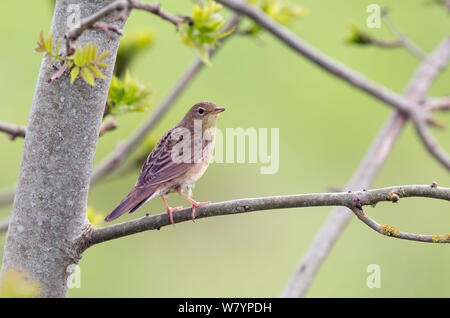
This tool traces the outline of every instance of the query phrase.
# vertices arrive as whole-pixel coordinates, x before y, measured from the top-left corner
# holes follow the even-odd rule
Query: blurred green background
[[[203,70],[152,133],[158,137],[178,121],[190,106],[199,100],[209,100],[228,107],[219,123],[219,128],[234,127],[280,127],[280,166],[277,174],[260,175],[260,164],[213,164],[197,183],[194,193],[196,200],[222,201],[248,197],[327,191],[328,186],[342,187],[347,183],[377,132],[391,112],[390,108],[324,72],[286,47],[267,33],[263,33],[260,40],[236,35],[222,47],[213,60],[213,66]],[[69,290],[72,297],[278,297],[318,229],[332,209],[324,207],[267,211],[243,215],[211,218],[181,224],[112,241],[90,248],[81,259],[81,288]],[[379,235],[354,218],[333,249],[316,278],[308,296],[315,297],[450,297],[450,275],[446,275],[450,261],[450,246],[398,240]],[[424,0],[399,1],[325,0],[293,1],[310,10],[310,14],[294,23],[291,28],[298,36],[319,49],[396,92],[402,92],[420,62],[406,50],[351,46],[344,43],[350,20],[365,27],[367,4],[389,5],[392,18],[399,28],[427,52],[431,51],[450,30],[450,19],[445,10]],[[40,30],[49,31],[52,13],[47,0],[27,1],[27,10],[20,1],[0,1],[0,37],[3,44],[0,53],[0,120],[26,125],[42,55],[32,52]],[[148,117],[196,54],[194,50],[181,44],[173,26],[147,13],[133,12],[126,26],[125,33],[144,27],[152,27],[157,37],[154,47],[138,57],[130,70],[134,77],[145,83],[149,82],[154,91],[152,108],[146,113],[128,114],[117,118],[119,129],[101,137],[95,159],[97,163]],[[450,176],[424,149],[409,124],[372,187],[380,187],[403,184],[430,184],[434,179],[441,185],[450,186]],[[450,232],[449,203],[418,198],[401,200],[395,205],[384,203],[367,212],[378,221],[395,226],[404,231],[432,234]],[[89,204],[105,214],[110,212],[135,183],[138,173],[137,169],[131,173],[111,176],[90,190]],[[0,134],[0,187],[13,185],[18,175],[23,139],[12,141]],[[430,91],[431,96],[449,95],[450,70],[446,70],[435,82]],[[381,268],[381,289],[369,289],[366,285],[368,264],[379,264]],[[163,7],[172,13],[191,14],[193,1],[161,1]],[[133,215],[121,217],[120,221],[165,211],[160,199],[148,203]],[[450,130],[432,132],[450,152]],[[393,39],[386,28],[368,30],[375,36]],[[173,206],[188,203],[173,194],[168,200]],[[10,205],[0,207],[0,217],[6,217],[11,211]],[[441,116],[450,125],[448,113]]]

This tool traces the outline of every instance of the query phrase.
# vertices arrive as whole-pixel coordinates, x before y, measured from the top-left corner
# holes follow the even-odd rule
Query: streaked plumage
[[[219,108],[212,102],[199,102],[192,107],[180,122],[171,129],[161,138],[144,163],[138,179],[134,187],[121,203],[104,219],[108,222],[115,219],[127,212],[131,213],[138,209],[144,203],[156,197],[175,191],[189,200],[192,204],[192,216],[195,217],[195,208],[211,202],[196,202],[182,192],[191,187],[203,174],[209,164],[214,147],[215,139],[215,130],[219,113],[225,108]],[[206,139],[194,137],[194,131],[198,126],[201,122],[202,136],[207,130],[210,136]],[[172,212],[182,207],[170,208],[162,196],[167,211],[173,224]],[[189,137],[184,137],[184,130],[191,136],[189,145]],[[190,147],[190,151],[183,152]],[[183,161],[178,160],[176,156]],[[183,145],[187,145],[184,149]]]

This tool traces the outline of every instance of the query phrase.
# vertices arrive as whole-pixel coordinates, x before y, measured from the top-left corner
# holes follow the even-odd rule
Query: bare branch
[[[74,43],[85,30],[92,28],[95,23],[109,14],[114,11],[121,11],[127,8],[129,4],[127,0],[117,0],[104,7],[92,15],[84,19],[80,23],[80,25],[69,30],[65,36],[66,38],[66,46],[67,54],[70,55],[74,52]]]
[[[6,133],[9,137],[12,141],[13,140],[18,137],[24,138],[26,134],[26,128],[18,125],[2,122],[0,122],[0,131]],[[100,128],[100,134],[99,136],[103,135],[106,132],[114,129],[117,127],[115,122],[113,119],[109,119],[109,120],[103,123]]]
[[[442,98],[437,98],[427,101],[424,108],[428,111],[442,110],[446,110],[446,111],[450,110],[450,97],[446,97]]]
[[[143,3],[138,0],[116,0],[103,8],[94,14],[82,20],[79,26],[68,31],[66,35],[66,44],[67,54],[70,55],[74,52],[75,47],[75,43],[79,36],[86,30],[92,28],[100,28],[107,31],[112,31],[121,36],[122,31],[113,24],[105,24],[98,21],[100,20],[109,14],[115,11],[127,11],[127,13],[133,9],[140,9],[154,14],[170,22],[176,26],[186,21],[185,17],[173,15],[161,9],[159,3]]]
[[[5,218],[5,219],[0,220],[0,233],[4,233],[7,232],[9,223],[9,218]]]
[[[144,10],[154,14],[157,15],[163,19],[168,21],[175,25],[177,27],[179,26],[178,25],[183,23],[187,21],[187,17],[182,17],[170,14],[161,9],[159,3],[144,3],[138,0],[128,0],[130,4],[131,8]]]
[[[8,189],[0,190],[0,206],[12,203],[14,198],[15,192],[15,186],[14,188]]]
[[[390,31],[397,39],[395,42],[397,42],[399,46],[403,46],[404,47],[414,55],[420,59],[422,59],[426,58],[426,53],[421,50],[417,45],[401,32],[400,31],[393,22],[389,16],[389,12],[385,9],[383,12],[382,16],[384,20],[386,25]]]
[[[24,138],[25,136],[26,129],[24,127],[17,125],[8,123],[0,122],[0,131],[5,132],[11,140],[13,140],[18,137],[20,137]]]
[[[123,31],[116,26],[115,25],[102,22],[98,21],[100,22],[95,22],[92,27],[98,29],[102,30],[111,38],[113,37],[112,33],[114,33],[120,36],[124,35],[123,34]]]
[[[109,131],[114,130],[117,128],[117,124],[115,120],[112,118],[110,118],[104,122],[101,126],[100,129],[99,136],[101,136],[105,133]]]
[[[308,290],[321,265],[324,261],[351,218],[351,214],[347,209],[340,207],[336,207],[330,214],[320,228],[308,249],[296,268],[293,275],[282,293],[281,297],[302,297]],[[383,127],[378,134],[357,170],[345,189],[351,190],[364,188],[368,188],[375,178],[392,149],[401,132],[407,121],[407,117],[397,111],[388,119]],[[449,57],[448,50],[450,43],[449,39],[444,39],[434,51],[421,64],[414,75],[405,91],[405,96],[415,105],[425,98],[428,89],[435,78],[442,70],[448,62]]]
[[[393,92],[380,84],[374,83],[358,72],[351,69],[317,50],[301,40],[289,30],[278,23],[266,15],[263,11],[248,3],[241,0],[218,0],[216,1],[228,7],[234,11],[246,16],[271,33],[280,40],[295,51],[331,74],[342,79],[351,85],[362,90],[377,99],[382,101],[400,111],[411,116],[416,112],[420,113],[421,109],[414,107],[412,103],[402,96]]]
[[[430,132],[427,125],[424,121],[419,118],[413,118],[413,122],[417,132],[422,142],[431,155],[436,158],[439,162],[447,168],[447,170],[450,170],[450,157],[440,145]]]
[[[410,185],[406,186],[397,186],[367,191],[332,193],[324,193],[289,195],[235,200],[210,204],[196,209],[196,219],[217,216],[267,210],[292,208],[297,207],[340,206],[360,210],[362,206],[369,205],[373,205],[379,202],[387,201],[396,202],[391,198],[421,197],[425,197],[445,200],[450,201],[450,188],[437,187],[428,185]],[[89,246],[110,240],[149,230],[154,230],[171,224],[167,213],[163,213],[157,215],[147,216],[134,220],[97,229],[92,232],[89,241]],[[191,220],[191,209],[187,208],[176,212],[174,215],[174,222],[178,223]],[[415,240],[415,236],[402,234],[394,237]],[[421,241],[428,241],[421,238]]]

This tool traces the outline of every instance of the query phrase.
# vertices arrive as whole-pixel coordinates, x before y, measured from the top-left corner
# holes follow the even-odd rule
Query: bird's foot
[[[211,201],[199,202],[197,202],[193,200],[192,202],[191,200],[192,204],[192,219],[195,223],[195,212],[196,208],[202,206],[206,205],[211,204]]]
[[[169,215],[170,221],[172,225],[174,225],[173,214],[173,212],[183,209],[183,207],[181,206],[176,207],[172,208],[168,206],[167,205],[166,210]]]

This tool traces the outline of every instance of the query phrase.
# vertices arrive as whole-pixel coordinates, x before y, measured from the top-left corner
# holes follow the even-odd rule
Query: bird
[[[191,190],[197,180],[203,175],[210,163],[214,149],[216,130],[219,114],[226,110],[222,107],[218,107],[214,102],[203,101],[197,103],[190,108],[181,121],[164,134],[148,156],[143,165],[136,184],[128,194],[112,212],[105,218],[105,222],[109,222],[128,212],[133,213],[145,203],[157,197],[161,197],[172,224],[174,224],[173,213],[184,208],[180,206],[172,208],[168,204],[165,197],[172,192],[176,192],[190,202],[192,206],[191,216],[194,221],[196,208],[212,203],[210,201],[198,202],[191,198]],[[183,193],[188,190],[188,194]]]

